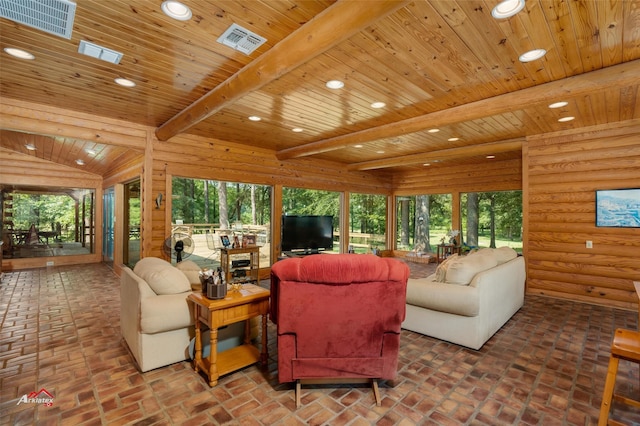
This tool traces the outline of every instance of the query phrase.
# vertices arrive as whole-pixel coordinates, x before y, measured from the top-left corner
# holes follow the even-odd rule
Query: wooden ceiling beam
[[[396,1],[367,1],[365,8],[361,2],[341,0],[329,7],[229,78],[156,129],[156,135],[159,140],[165,141],[176,135],[181,133],[233,103],[242,97],[289,72],[381,19],[410,3],[410,0]]]
[[[511,139],[511,140],[466,146],[422,153],[406,155],[390,158],[350,164],[347,169],[351,171],[360,171],[401,166],[407,166],[452,159],[474,157],[472,156],[488,155],[521,150],[524,139]]]
[[[356,132],[277,151],[277,159],[283,160],[313,155],[345,148],[356,144],[413,133],[436,127],[440,127],[522,109],[538,103],[560,101],[614,87],[623,87],[636,84],[640,79],[640,59],[567,78],[450,108]]]

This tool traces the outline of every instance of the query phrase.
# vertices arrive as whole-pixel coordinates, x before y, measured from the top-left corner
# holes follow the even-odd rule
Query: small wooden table
[[[461,247],[451,244],[438,244],[437,247],[437,263],[440,263],[449,256],[453,254],[460,254]]]
[[[238,291],[229,291],[224,299],[209,299],[199,292],[191,293],[187,299],[194,303],[195,329],[195,351],[194,368],[197,373],[200,369],[208,376],[210,386],[215,386],[220,376],[237,370],[260,361],[264,367],[268,360],[267,335],[267,315],[269,308],[270,291],[253,284],[244,284],[242,289]],[[238,322],[246,319],[244,344],[222,352],[217,353],[218,328]],[[262,328],[261,351],[251,343],[249,319],[259,315],[262,315]],[[210,330],[210,354],[207,360],[202,358],[202,341],[201,324],[207,325]]]

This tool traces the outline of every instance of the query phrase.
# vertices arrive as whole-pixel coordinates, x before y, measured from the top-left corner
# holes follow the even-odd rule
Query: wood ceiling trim
[[[526,108],[538,103],[562,100],[590,94],[597,91],[636,84],[640,79],[640,59],[629,62],[547,83],[508,93],[408,119],[294,147],[277,151],[277,159],[283,160],[319,154],[379,139],[396,137],[430,128],[454,124]]]
[[[491,143],[475,145],[432,151],[419,154],[413,154],[378,160],[356,163],[346,166],[349,171],[360,171],[385,168],[392,167],[407,166],[430,162],[475,156],[488,155],[521,150],[524,139],[515,139]]]
[[[358,2],[339,1],[326,9],[300,28],[292,33],[276,45],[211,91],[180,112],[156,130],[156,136],[161,141],[165,141],[178,134],[183,132],[254,90],[258,89],[308,61],[381,19],[410,3],[408,0],[394,2],[369,2],[365,8]]]

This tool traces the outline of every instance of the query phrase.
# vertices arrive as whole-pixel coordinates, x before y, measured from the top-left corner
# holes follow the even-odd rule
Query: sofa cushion
[[[411,305],[442,312],[471,317],[479,315],[479,300],[477,288],[472,286],[459,286],[435,282],[435,274],[426,278],[416,279],[409,279],[407,285],[406,303]]]
[[[193,305],[188,302],[187,297],[191,292],[166,295],[160,295],[146,298],[141,300],[140,305],[140,331],[144,334],[150,334],[159,333],[186,328],[194,324]]]
[[[446,274],[448,267],[454,260],[458,258],[458,254],[456,253],[449,256],[444,261],[440,263],[436,269],[435,276],[435,281],[440,282],[446,282]]]
[[[190,283],[192,290],[201,290],[202,286],[199,276],[201,269],[196,263],[190,260],[184,260],[176,264],[176,268],[184,273]]]
[[[503,246],[495,249],[493,251],[494,256],[499,264],[505,263],[517,257],[517,252],[512,248],[507,246]]]
[[[481,250],[476,253],[470,255],[457,257],[447,268],[446,277],[446,283],[460,285],[468,285],[476,274],[483,271],[494,267],[498,265],[496,258],[491,250]]]
[[[191,286],[185,274],[172,265],[168,262],[162,259],[153,257],[147,257],[138,261],[134,268],[134,273],[144,280],[157,295],[164,295],[181,293],[186,292],[191,290]]]

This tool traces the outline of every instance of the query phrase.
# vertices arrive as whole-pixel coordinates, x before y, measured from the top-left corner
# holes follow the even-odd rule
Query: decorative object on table
[[[228,248],[231,246],[231,243],[228,235],[221,235],[220,238],[223,247]]]
[[[243,237],[242,243],[242,247],[245,248],[249,246],[255,246],[256,244],[256,235],[254,234],[244,234]]]
[[[223,272],[219,266],[216,270],[210,269],[200,271],[199,275],[202,286],[202,292],[207,298],[214,299],[222,299],[226,297],[227,291],[227,287]]]
[[[449,238],[449,243],[454,245],[457,246],[458,244],[457,238],[460,233],[460,231],[458,230],[450,230],[447,234],[448,240]]]
[[[233,248],[240,248],[240,241],[238,236],[236,235],[234,235],[233,238],[234,242],[233,243]]]

